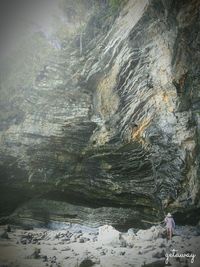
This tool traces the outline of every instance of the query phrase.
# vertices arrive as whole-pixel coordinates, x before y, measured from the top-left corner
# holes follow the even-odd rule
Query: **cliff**
[[[199,172],[200,103],[199,82],[200,39],[199,30],[199,0],[189,1],[128,0],[116,7],[103,3],[91,7],[89,1],[75,2],[68,1],[65,6],[57,6],[49,21],[36,26],[32,24],[12,53],[7,56],[1,69],[0,128],[0,213],[1,217],[9,215],[14,211],[12,218],[16,222],[36,220],[47,223],[51,221],[68,221],[94,225],[109,223],[119,227],[145,227],[143,220],[158,221],[168,211],[175,213],[176,219],[182,223],[191,222],[198,223],[198,218],[200,189]]]

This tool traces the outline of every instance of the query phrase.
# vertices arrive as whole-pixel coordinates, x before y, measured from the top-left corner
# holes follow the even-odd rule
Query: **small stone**
[[[72,236],[70,239],[71,242],[76,242],[77,240],[75,236]]]
[[[80,263],[79,267],[89,267],[94,265],[95,263],[90,259],[85,259]]]
[[[167,246],[163,243],[162,243],[158,246],[161,248],[163,248]]]
[[[125,241],[122,241],[120,247],[127,247],[127,245]]]
[[[129,228],[131,229],[128,229],[127,233],[129,234],[127,235],[135,235],[134,229],[133,228]]]
[[[60,250],[62,251],[67,251],[71,250],[70,247],[66,247],[62,249]]]
[[[35,251],[34,252],[31,256],[32,258],[37,259],[41,257],[40,254],[41,250],[39,248],[35,248]]]
[[[78,253],[74,253],[74,256],[78,256],[79,254]]]
[[[2,233],[0,237],[3,239],[9,239],[9,237],[7,231],[4,231],[3,234]]]
[[[162,252],[158,251],[154,253],[153,253],[152,257],[155,258],[161,258],[165,257],[165,251],[164,250],[160,251]]]
[[[11,227],[12,226],[8,225],[6,230],[7,232],[11,232]]]
[[[48,257],[45,255],[41,258],[43,258],[43,262],[47,262],[48,261]]]
[[[165,262],[165,260],[157,260],[155,261],[154,261],[150,263],[146,263],[143,265],[141,266],[144,267],[162,267],[169,266],[171,265],[166,265]]]

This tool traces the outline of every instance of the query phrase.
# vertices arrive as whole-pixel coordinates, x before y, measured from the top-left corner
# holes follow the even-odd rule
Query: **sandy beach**
[[[25,230],[11,225],[11,232],[5,231],[6,226],[1,226],[0,255],[0,267],[43,267],[47,266],[52,267],[82,267],[86,266],[117,267],[131,267],[150,266],[148,267],[165,266],[184,267],[189,266],[198,267],[200,263],[200,236],[197,228],[187,226],[183,227],[177,227],[176,232],[171,241],[167,241],[164,235],[164,228],[155,225],[147,230],[134,231],[134,229],[130,229],[125,233],[118,232],[111,226],[106,225],[99,228],[89,228],[76,225],[72,226],[67,226],[66,229],[55,229],[35,228],[31,230]],[[175,251],[178,256],[174,257]]]

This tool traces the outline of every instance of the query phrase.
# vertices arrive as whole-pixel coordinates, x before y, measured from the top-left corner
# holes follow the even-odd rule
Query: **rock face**
[[[28,218],[34,218],[42,221],[57,220],[72,221],[99,224],[111,223],[117,226],[145,226],[144,219],[153,221],[160,220],[165,209],[177,213],[177,219],[191,218],[199,208],[199,134],[200,129],[199,52],[200,39],[199,30],[199,0],[189,1],[128,0],[117,9],[102,3],[97,12],[95,4],[88,12],[88,1],[84,1],[69,12],[69,6],[59,10],[51,25],[51,31],[47,28],[39,28],[24,36],[23,45],[18,47],[15,53],[10,55],[1,71],[0,130],[1,216],[7,215],[22,203],[25,204],[14,213],[17,218],[25,218],[28,211]],[[76,21],[84,13],[81,23]]]

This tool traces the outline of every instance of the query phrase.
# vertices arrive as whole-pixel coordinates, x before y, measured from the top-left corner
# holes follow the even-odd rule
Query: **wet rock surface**
[[[198,267],[200,260],[199,248],[200,242],[200,236],[193,235],[197,228],[184,226],[183,228],[178,226],[171,241],[167,241],[166,236],[163,239],[162,235],[165,229],[157,226],[143,231],[143,235],[147,235],[157,233],[157,237],[148,240],[144,240],[140,232],[136,230],[134,234],[129,232],[119,232],[118,238],[113,234],[116,230],[111,226],[105,225],[100,228],[94,228],[84,227],[80,225],[72,225],[63,229],[57,230],[53,230],[42,228],[36,228],[32,230],[25,231],[18,227],[14,226],[9,234],[9,240],[0,239],[0,266],[40,267],[46,266],[57,267],[87,267],[91,266],[112,267],[127,267],[135,266],[139,267],[152,266],[172,266],[176,267],[193,266]],[[180,254],[191,255],[195,255],[193,264],[190,257],[178,257],[166,256],[173,253],[174,249]],[[88,236],[84,243],[77,241],[80,237],[84,238]],[[73,237],[77,240],[64,240],[69,236]],[[132,237],[131,241],[125,240],[127,235]],[[104,242],[108,235],[110,243]],[[1,231],[5,230],[5,226],[1,226]],[[94,242],[93,237],[98,237]]]
[[[58,11],[56,23],[51,25],[53,33],[43,29],[37,29],[28,36],[24,35],[25,40],[13,57],[15,64],[8,63],[8,69],[1,69],[1,87],[0,110],[1,115],[0,136],[0,217],[10,215],[16,208],[20,207],[7,221],[48,226],[48,222],[59,221],[100,225],[111,223],[119,228],[140,227],[147,227],[143,220],[158,221],[163,215],[163,210],[169,209],[177,213],[177,219],[198,223],[199,208],[199,91],[199,1],[163,1],[129,0],[115,15],[106,7],[100,8],[98,14],[93,15],[88,13],[87,2],[81,7],[86,15],[84,20],[83,49],[80,54],[80,46],[73,34],[81,37],[75,19],[67,20],[67,13]],[[69,33],[62,29],[70,29]]]

